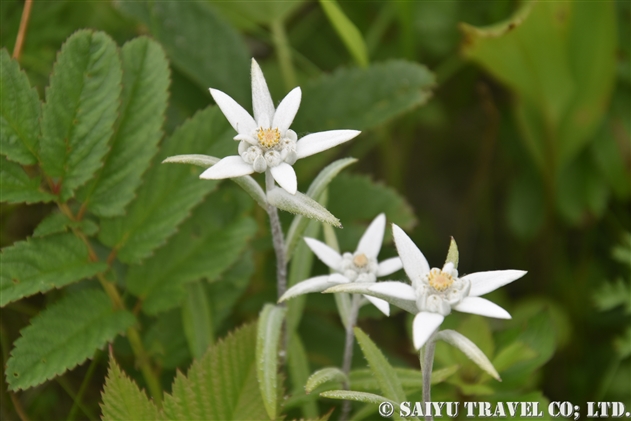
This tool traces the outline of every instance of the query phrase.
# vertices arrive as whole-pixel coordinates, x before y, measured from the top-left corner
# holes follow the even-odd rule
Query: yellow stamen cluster
[[[369,261],[367,257],[362,253],[355,256],[354,255],[353,261],[354,265],[360,268],[361,268],[367,265]]]
[[[263,146],[267,148],[271,148],[275,146],[279,143],[280,139],[280,133],[278,128],[266,128],[268,129],[259,128],[257,131],[258,142]]]
[[[431,287],[438,291],[444,291],[452,285],[454,281],[453,277],[449,274],[437,269],[430,270],[428,277],[428,282]]]

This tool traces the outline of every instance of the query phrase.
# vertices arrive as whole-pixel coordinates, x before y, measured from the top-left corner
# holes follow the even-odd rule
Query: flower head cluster
[[[211,95],[237,133],[234,139],[240,142],[238,148],[239,155],[226,157],[202,173],[199,178],[210,179],[218,179],[238,177],[258,172],[269,171],[277,183],[292,195],[297,192],[297,178],[292,166],[297,160],[336,146],[357,136],[361,132],[354,130],[335,130],[309,134],[300,139],[290,127],[299,108],[301,100],[301,88],[294,88],[275,108],[263,74],[257,62],[253,58],[251,70],[253,117],[226,93],[210,88]]]
[[[335,273],[308,279],[297,284],[291,288],[278,301],[283,301],[310,292],[320,292],[335,285],[353,283],[364,283],[371,284],[375,282],[377,277],[390,275],[403,267],[401,259],[397,257],[378,262],[377,257],[381,249],[385,228],[386,219],[384,214],[380,214],[372,222],[363,235],[354,253],[347,252],[342,255],[327,245],[313,238],[304,238],[307,244],[320,260],[332,269]],[[365,297],[383,313],[389,316],[389,306],[386,301],[366,294]]]
[[[382,299],[416,315],[413,324],[413,339],[415,348],[420,349],[438,328],[445,318],[452,310],[498,318],[510,319],[510,315],[503,308],[479,296],[490,292],[523,276],[527,272],[516,270],[508,270],[480,272],[460,277],[453,262],[447,262],[442,269],[430,267],[423,254],[401,228],[393,224],[393,232],[396,246],[405,271],[411,281],[411,285],[402,282],[390,281],[368,284],[341,285],[330,288],[323,292],[345,292],[360,293]]]

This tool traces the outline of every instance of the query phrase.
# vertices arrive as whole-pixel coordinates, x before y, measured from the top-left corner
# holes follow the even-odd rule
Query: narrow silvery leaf
[[[197,154],[190,154],[188,155],[178,155],[169,157],[161,163],[182,163],[194,165],[205,168],[211,167],[222,159],[213,156]],[[240,177],[236,177],[231,179],[247,192],[261,207],[266,208],[266,201],[265,194],[259,184],[250,176],[244,176]]]
[[[320,393],[320,396],[333,399],[350,400],[361,402],[376,404],[380,404],[384,402],[388,402],[392,404],[397,411],[400,405],[396,402],[379,395],[370,393],[362,392],[351,391],[341,390],[335,390],[333,391],[328,391]]]
[[[256,357],[257,375],[259,387],[265,408],[270,419],[275,420],[277,415],[278,407],[277,399],[278,395],[277,385],[278,359],[279,342],[282,324],[286,310],[285,308],[270,304],[266,304],[261,312],[258,323],[258,328],[256,348]]]
[[[459,254],[457,245],[455,240],[452,236],[451,239],[450,244],[445,264],[449,263],[453,264],[455,269],[459,268],[458,267],[459,259]]]
[[[442,330],[436,334],[436,340],[442,340],[458,348],[469,358],[481,368],[497,380],[501,381],[500,377],[493,365],[483,352],[470,340],[463,335],[453,330]]]
[[[305,216],[334,226],[340,228],[342,227],[340,221],[336,218],[325,208],[317,202],[306,195],[298,192],[294,195],[292,195],[281,188],[275,188],[267,192],[267,199],[270,204],[282,210],[292,213]]]
[[[348,378],[345,373],[338,368],[334,367],[328,367],[317,371],[312,374],[307,381],[305,386],[305,390],[307,394],[311,393],[314,389],[323,384],[330,382],[335,382],[348,383]]]
[[[336,161],[330,164],[321,171],[311,184],[306,193],[311,198],[324,204],[321,196],[324,192],[330,183],[343,169],[358,161],[354,158],[345,158]],[[300,214],[294,217],[287,234],[285,243],[286,245],[286,258],[289,260],[295,248],[307,225],[308,221],[304,219]]]
[[[333,293],[337,294],[342,292],[369,295],[384,300],[413,314],[419,313],[416,304],[416,297],[413,288],[409,285],[395,281],[385,281],[374,283],[348,283],[335,286],[323,291],[323,293]]]

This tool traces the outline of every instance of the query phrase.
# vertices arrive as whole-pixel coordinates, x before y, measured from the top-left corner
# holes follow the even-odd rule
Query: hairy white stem
[[[342,369],[348,379],[350,373],[353,355],[354,333],[353,328],[355,327],[362,297],[358,294],[353,294],[351,307],[346,324],[346,335]],[[351,407],[351,401],[345,400],[343,403],[340,420],[345,421],[348,417]],[[349,390],[351,385],[347,382],[344,386],[345,390]]]
[[[281,224],[279,219],[277,207],[267,203],[267,211],[269,216],[274,249],[276,254],[277,272],[277,295],[279,299],[286,291],[287,287],[287,263],[285,257],[285,253],[284,238]],[[269,170],[265,172],[266,180],[266,190],[269,191],[275,188],[274,180]]]
[[[422,400],[424,409],[426,404],[431,402],[431,380],[435,347],[436,341],[435,343],[436,332],[434,332],[420,352],[419,356],[421,367],[423,383]],[[433,416],[429,414],[425,416],[425,421],[433,421]]]

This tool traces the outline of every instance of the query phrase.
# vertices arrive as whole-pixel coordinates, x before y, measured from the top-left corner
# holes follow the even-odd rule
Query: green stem
[[[90,420],[95,420],[96,418],[92,412],[84,405],[77,399],[77,394],[74,393],[69,383],[66,378],[62,377],[57,377],[56,380],[57,382],[64,390],[70,397],[73,401],[84,413]]]
[[[90,365],[86,374],[77,393],[72,407],[67,418],[67,421],[73,421],[78,410],[82,405],[81,401],[84,394],[87,389],[90,380],[98,364],[97,364],[99,357],[101,351],[97,350],[94,355]],[[86,415],[91,416],[87,412]]]
[[[280,20],[276,20],[271,23],[272,37],[284,82],[286,90],[290,90],[297,85],[296,75],[291,56],[291,51],[290,47],[283,22]]]
[[[138,330],[134,327],[130,327],[127,331],[127,336],[144,378],[150,393],[153,398],[155,403],[158,408],[162,408],[162,389],[159,381],[156,375],[151,368],[149,358],[143,346]]]

